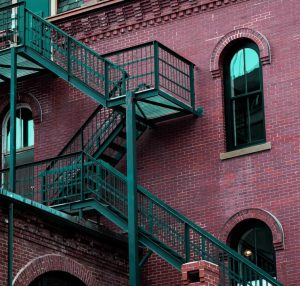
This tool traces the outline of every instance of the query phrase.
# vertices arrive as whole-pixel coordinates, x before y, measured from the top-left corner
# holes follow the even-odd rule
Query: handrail
[[[58,156],[62,155],[67,149],[76,139],[77,137],[81,135],[82,130],[90,123],[95,116],[103,107],[102,105],[98,105],[96,109],[93,112],[82,125],[75,133],[68,142],[62,149],[58,154]]]
[[[223,253],[223,258],[215,258],[212,262],[216,263],[220,263],[224,260],[226,260],[226,256],[230,256],[230,259],[233,259],[250,269],[253,273],[253,274],[261,276],[259,279],[262,279],[271,284],[269,285],[284,286],[280,282],[276,281],[273,277],[239,254],[232,249],[228,246],[217,239],[212,235],[199,226],[188,219],[180,213],[155,196],[144,188],[140,186],[138,186],[137,190],[139,194],[143,195],[149,199],[152,203],[160,207],[183,225],[187,226],[189,230],[193,231],[201,236],[201,241],[204,238],[210,243],[217,247],[219,252],[222,251]],[[107,170],[107,176],[113,175],[125,182],[127,182],[127,177],[123,174],[105,162],[101,160],[97,160],[88,154],[85,154],[89,160],[93,161],[95,165],[99,165]],[[138,207],[139,211],[141,211],[140,206]],[[253,285],[248,283],[245,285]]]
[[[98,101],[103,105],[107,105],[109,100],[126,94],[126,79],[128,75],[124,69],[105,58],[89,47],[72,37],[62,30],[26,8],[24,8],[25,14],[25,39],[24,44],[26,49],[25,53],[34,58],[41,57],[41,64],[69,82],[82,91]],[[112,89],[115,92],[111,93]]]
[[[20,165],[16,166],[16,169],[24,168],[46,163],[50,161],[60,160],[70,158],[77,155],[81,155],[81,151],[77,152],[75,152],[63,155],[55,156],[57,157],[52,157],[45,159],[28,163],[27,163]],[[10,170],[9,166],[8,168],[6,168],[0,169],[0,173],[5,172]]]
[[[134,49],[136,49],[150,45],[154,45],[156,43],[160,46],[167,50],[169,52],[182,60],[187,63],[195,66],[195,64],[189,60],[185,58],[176,52],[167,47],[161,43],[157,41],[149,41],[147,42],[129,47],[128,47],[111,52],[103,54],[101,55],[104,57],[108,57],[117,53],[120,53],[128,51]]]
[[[121,68],[112,62],[102,56],[86,45],[72,37],[64,31],[55,25],[36,14],[27,8],[25,8],[25,11],[28,12],[45,24],[49,26],[66,37],[76,42],[76,44],[80,45],[82,47],[86,50],[87,50],[92,54],[105,62],[109,63],[111,65],[115,68],[125,73],[125,71]],[[19,3],[18,4],[14,4],[14,5],[18,5]]]
[[[256,280],[260,281],[259,286],[284,286],[267,273],[233,250],[187,218],[139,185],[137,189],[139,200],[138,210],[139,216],[139,230],[154,242],[159,242],[159,244],[182,260],[187,262],[194,259],[205,259],[219,265],[222,280],[220,285],[228,285],[226,281],[233,281],[233,285],[253,286],[251,281]],[[71,154],[18,166],[17,169],[30,171],[32,176],[18,182],[20,190],[26,184],[25,196],[46,204],[57,203],[88,198],[94,194],[98,200],[102,200],[109,205],[123,217],[127,217],[127,177],[104,161],[96,159],[86,152],[78,152]],[[59,166],[48,172],[44,166],[54,161],[61,162]],[[81,159],[76,164],[72,164],[74,158],[78,158],[79,154]],[[8,169],[0,170],[0,174],[7,174]],[[151,222],[152,228],[146,227]],[[96,185],[90,189],[89,185]],[[84,190],[82,183],[84,179]],[[147,208],[151,205],[151,210]]]

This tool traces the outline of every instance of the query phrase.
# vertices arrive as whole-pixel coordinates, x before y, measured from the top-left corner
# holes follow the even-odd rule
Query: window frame
[[[277,264],[276,251],[273,244],[273,235],[271,230],[268,225],[264,222],[258,219],[251,218],[242,221],[237,224],[233,229],[230,234],[230,241],[229,246],[236,251],[241,255],[265,271],[270,275],[276,279],[278,274],[277,273]],[[259,265],[258,260],[259,255],[262,257],[261,252],[262,248],[261,248],[259,243],[257,244],[257,237],[255,237],[255,244],[252,249],[250,244],[247,248],[253,251],[251,255],[252,259],[245,255],[245,249],[242,248],[242,244],[244,243],[244,238],[251,233],[257,236],[257,230],[262,229],[270,236],[269,244],[270,243],[269,247],[273,249],[272,253],[273,259],[268,258],[273,262],[273,272],[272,273],[266,269],[264,269]],[[242,270],[237,267],[238,272]]]
[[[50,17],[53,16],[61,15],[62,14],[67,13],[76,9],[79,9],[85,6],[86,6],[84,2],[82,3],[80,7],[73,8],[65,11],[58,12],[58,5],[59,0],[50,0]],[[80,0],[78,0],[79,3]]]
[[[263,73],[259,50],[256,44],[249,40],[238,41],[238,43],[229,47],[224,58],[223,65],[223,76],[224,98],[225,127],[226,131],[226,151],[232,151],[241,149],[252,146],[261,144],[266,142],[265,116],[264,105],[263,82]],[[233,102],[241,99],[242,98],[254,98],[254,95],[261,95],[262,117],[262,127],[263,129],[262,138],[258,140],[251,140],[251,136],[249,136],[249,142],[242,144],[237,144],[235,136],[236,132],[234,117]],[[247,48],[249,48],[255,51],[257,54],[259,62],[259,75],[260,89],[250,92],[246,91],[242,94],[234,97],[232,97],[232,91],[231,76],[230,65],[233,58],[238,52]],[[247,129],[248,135],[251,134],[251,125],[247,121]],[[248,106],[247,109],[247,117],[249,118],[250,111]],[[244,62],[245,64],[245,57]]]
[[[6,156],[10,155],[10,152],[7,152],[7,125],[10,118],[10,112],[8,111],[5,116],[2,125],[2,156]],[[29,150],[34,149],[35,141],[34,139],[33,144],[34,145],[32,145],[16,149],[16,153],[20,153]],[[21,109],[28,109],[32,114],[32,110],[29,105],[25,103],[20,103],[22,104],[17,104],[16,109],[16,110]],[[34,118],[33,121],[33,130],[35,129],[34,126]]]

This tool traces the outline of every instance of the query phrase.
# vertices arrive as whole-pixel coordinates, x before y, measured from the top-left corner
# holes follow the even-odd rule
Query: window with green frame
[[[81,7],[84,3],[84,1],[82,0],[58,0],[57,3],[57,13],[61,13],[77,8]]]
[[[227,151],[230,151],[266,142],[264,113],[263,90],[262,69],[257,45],[252,42],[248,41],[239,44],[230,48],[224,59],[224,75],[225,109],[226,137]]]

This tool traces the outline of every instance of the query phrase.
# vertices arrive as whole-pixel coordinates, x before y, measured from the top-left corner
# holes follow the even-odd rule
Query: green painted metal
[[[25,43],[26,49],[26,54],[38,62],[45,67],[64,79],[68,81],[76,87],[102,104],[106,105],[107,90],[113,90],[114,86],[119,84],[120,80],[127,77],[123,69],[110,62],[88,47],[70,36],[58,28],[37,15],[26,9],[25,8],[26,24],[25,22],[26,32],[26,39]],[[119,88],[117,89],[113,96],[120,96]]]
[[[159,89],[160,82],[159,71],[159,49],[158,42],[154,42],[154,71],[155,75],[154,82],[155,89]]]
[[[16,110],[17,76],[17,55],[15,47],[11,48],[11,67],[10,90],[10,157],[9,161],[10,170],[9,175],[10,189],[13,193],[14,192],[16,187],[16,168],[15,170],[16,164]]]
[[[220,286],[235,285],[253,286],[254,280],[258,281],[256,285],[282,286],[282,284],[221,242],[143,188],[138,186],[137,190],[138,234],[139,242],[159,255],[178,270],[185,261],[205,259],[220,266]],[[80,200],[80,185],[77,181],[76,175],[80,167],[81,162],[73,163],[78,158],[78,154],[74,154],[72,159],[70,155],[55,160],[61,160],[65,164],[46,170],[51,162],[44,162],[44,166],[39,169],[45,172],[34,171],[40,177],[44,176],[47,183],[43,188],[46,193],[46,204],[51,205],[59,203],[58,209],[66,211],[93,208],[121,227],[124,231],[128,230],[128,192],[127,177],[105,162],[95,159],[88,154],[84,155],[85,200]],[[38,181],[35,181],[33,200],[41,201]],[[61,195],[57,198],[59,192],[52,190],[60,189]],[[32,163],[41,166],[42,162]],[[59,179],[62,183],[54,183]]]
[[[38,15],[44,18],[50,16],[50,5],[51,0],[25,0],[26,4],[26,8]]]
[[[264,285],[264,283],[270,283],[267,285],[283,285],[275,280],[266,273],[195,224],[157,198],[139,185],[137,194],[138,198],[138,220],[139,242],[159,255],[179,270],[183,262],[191,260],[198,260],[205,259],[219,265],[221,270],[220,277],[221,281],[220,285],[230,285],[227,283],[239,284],[247,286],[253,285],[253,279],[258,280],[257,285]],[[87,168],[86,178],[90,182],[86,192],[92,197],[101,202],[101,208],[105,208],[100,212],[121,227],[121,222],[127,221],[128,213],[128,205],[127,178],[122,174],[105,162],[94,159],[88,155],[89,167]],[[95,167],[90,167],[96,164],[98,171],[97,176],[94,171]],[[61,210],[67,207],[61,206]],[[243,271],[244,275],[240,275]]]
[[[171,102],[179,105],[190,112],[194,112],[194,76],[193,71],[194,67],[192,63],[156,41],[130,48],[106,55],[107,58],[113,60],[115,64],[100,55],[31,11],[24,7],[24,3],[20,3],[13,6],[8,6],[2,9],[10,16],[10,11],[18,11],[14,20],[8,19],[4,30],[9,31],[3,34],[4,37],[0,43],[13,40],[7,36],[13,33],[16,44],[24,45],[24,55],[48,69],[100,103],[105,106],[115,107],[121,104],[125,105],[125,91],[132,91],[136,93],[138,99],[154,95],[164,97]],[[46,0],[42,0],[34,9],[46,10]],[[139,114],[148,120],[148,115],[142,106],[138,105]],[[165,115],[162,107],[156,116],[167,116],[170,112],[169,108],[165,108]],[[33,5],[33,0],[27,0],[27,5]],[[12,45],[4,46],[6,49]],[[2,77],[2,81],[7,79]]]
[[[17,167],[16,172],[28,172],[29,176],[17,182],[12,179],[15,165],[11,162],[11,168],[1,171],[4,177],[9,174],[11,180],[2,183],[2,187],[20,194],[25,197],[42,202],[46,205],[60,205],[59,210],[80,211],[93,208],[107,217],[113,222],[129,233],[130,269],[130,285],[139,285],[138,242],[149,248],[179,270],[182,263],[192,260],[205,259],[218,264],[221,270],[221,285],[240,285],[251,286],[255,280],[261,286],[267,281],[268,285],[282,285],[247,260],[233,251],[141,187],[136,187],[136,114],[149,121],[168,119],[192,113],[199,116],[201,109],[195,110],[194,64],[157,42],[148,43],[106,55],[118,65],[113,64],[54,26],[28,10],[20,9],[15,19],[5,21],[6,32],[0,42],[4,42],[13,39],[16,45],[25,44],[24,51],[27,56],[35,60],[104,105],[109,106],[122,105],[126,110],[126,129],[128,155],[127,166],[127,178],[98,158],[122,131],[124,116],[115,110],[106,114],[100,107],[100,118],[92,117],[74,137],[59,157]],[[12,55],[11,86],[16,85],[15,78],[16,63]],[[6,8],[8,14],[18,6]],[[12,48],[13,54],[18,48]],[[127,90],[126,105],[125,94]]]
[[[152,91],[153,89],[157,91],[165,91],[162,95],[167,94],[174,99],[177,103],[181,103],[187,108],[194,110],[194,90],[192,85],[194,84],[194,64],[184,58],[178,54],[156,41],[128,48],[111,53],[103,55],[125,70],[129,76],[126,82],[127,90],[136,93],[137,98],[139,98],[139,93]],[[138,91],[135,90],[139,87]]]
[[[13,257],[14,247],[13,245],[14,241],[13,237],[14,233],[14,216],[13,203],[10,203],[9,206],[8,226],[8,286],[12,286],[13,284]]]
[[[127,159],[127,181],[128,203],[128,222],[129,256],[129,276],[130,286],[139,286],[140,284],[139,257],[138,248],[138,222],[137,199],[137,186],[136,163],[136,126],[135,103],[135,96],[133,92],[128,92],[126,96],[126,125]]]
[[[148,250],[147,252],[143,257],[139,263],[139,267],[142,268],[144,265],[146,263],[153,253],[153,252],[152,250]]]

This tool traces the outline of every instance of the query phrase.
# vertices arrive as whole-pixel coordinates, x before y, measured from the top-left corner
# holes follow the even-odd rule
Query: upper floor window
[[[241,45],[235,46],[227,55],[224,61],[224,80],[225,102],[226,139],[227,143],[227,151],[230,151],[265,142],[266,138],[265,131],[263,93],[262,71],[258,48],[253,42],[245,42]]]
[[[58,0],[57,3],[57,13],[61,13],[77,8],[81,7],[84,3],[84,1],[82,0]]]

